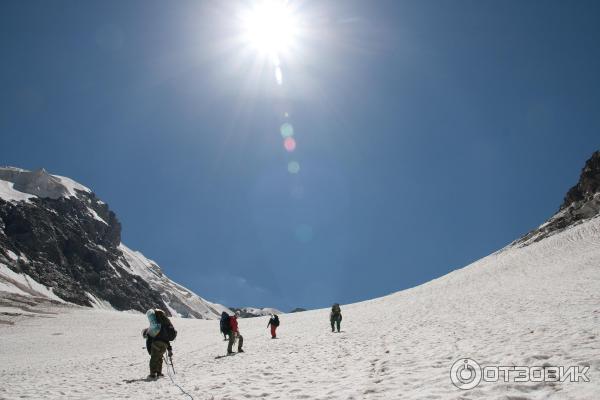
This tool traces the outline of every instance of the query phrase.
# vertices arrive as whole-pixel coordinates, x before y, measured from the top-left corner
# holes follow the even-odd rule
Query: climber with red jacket
[[[236,313],[236,315],[229,317],[229,329],[226,333],[229,338],[227,350],[227,355],[233,354],[232,348],[236,340],[238,341],[238,353],[244,352],[242,348],[243,344],[243,338],[239,331],[238,326],[237,317],[240,313]]]
[[[271,337],[272,339],[276,339],[276,330],[280,323],[278,315],[274,314],[272,314],[267,326],[268,328],[270,325],[271,331]]]

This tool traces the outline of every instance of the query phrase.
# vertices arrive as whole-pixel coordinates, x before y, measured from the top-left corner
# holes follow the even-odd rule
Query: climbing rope
[[[167,359],[167,358],[164,354],[163,357],[164,361],[167,366],[167,374],[169,377],[171,381],[182,393],[183,394],[187,396],[192,400],[194,400],[193,396],[191,395],[183,389],[180,385],[176,383],[173,376],[175,375],[175,371],[173,363],[171,358]],[[172,369],[172,373],[171,375],[171,371]],[[168,368],[171,367],[170,369]]]

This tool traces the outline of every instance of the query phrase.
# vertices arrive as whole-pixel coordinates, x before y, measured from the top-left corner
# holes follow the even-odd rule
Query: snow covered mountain
[[[158,306],[168,310],[171,314],[185,317],[209,319],[218,317],[222,311],[231,311],[225,307],[209,302],[166,277],[157,264],[121,243],[121,226],[115,214],[88,188],[66,177],[52,175],[42,169],[31,171],[10,167],[0,168],[0,297],[9,298],[12,302],[27,301],[30,297],[99,308],[143,311],[149,308]]]
[[[250,318],[264,316],[269,316],[273,314],[279,315],[284,313],[278,309],[272,308],[262,308],[244,307],[240,308],[230,307],[231,310],[238,312],[241,318]]]
[[[342,332],[333,334],[329,328],[328,308],[283,315],[277,332],[278,340],[270,340],[266,316],[239,321],[245,353],[231,357],[224,356],[226,345],[214,321],[175,319],[179,335],[173,344],[177,374],[153,382],[145,381],[148,358],[138,331],[147,324],[145,316],[101,310],[69,310],[61,306],[35,307],[13,325],[0,325],[2,344],[0,348],[0,374],[3,378],[0,397],[8,399],[26,398],[88,398],[103,399],[126,398],[144,399],[165,398],[222,399],[264,398],[269,399],[356,399],[377,400],[400,399],[495,399],[532,400],[536,399],[597,400],[600,386],[600,214],[576,211],[594,205],[599,187],[587,184],[599,178],[600,169],[588,162],[577,187],[582,189],[561,208],[574,210],[553,218],[526,237],[478,261],[425,284],[366,302],[342,305]],[[466,357],[493,372],[468,391],[459,389],[451,381],[452,365],[462,365]],[[548,371],[561,367],[580,370],[579,381],[549,379]],[[515,374],[511,368],[534,368],[537,373]],[[554,222],[571,214],[575,216],[568,224]],[[105,337],[118,338],[105,346]],[[32,311],[43,313],[44,318],[35,317]]]

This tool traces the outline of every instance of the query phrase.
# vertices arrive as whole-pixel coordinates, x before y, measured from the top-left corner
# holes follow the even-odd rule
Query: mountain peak
[[[43,168],[32,171],[11,167],[0,167],[0,301],[7,296],[16,301],[26,304],[32,296],[71,303],[86,306],[145,312],[148,308],[159,307],[173,315],[195,318],[218,318],[222,311],[231,311],[221,305],[209,302],[166,277],[159,266],[139,253],[129,249],[121,241],[121,225],[114,212],[89,189],[69,178],[50,174]]]
[[[61,197],[77,197],[79,192],[91,193],[90,189],[68,178],[49,174],[44,168],[40,168],[33,171],[12,167],[0,167],[0,180],[12,183],[12,190],[24,194],[42,198],[46,198],[57,199]],[[20,196],[11,196],[15,199],[20,199]]]
[[[520,239],[512,243],[514,244],[524,246],[543,239],[556,233],[560,232],[569,227],[575,225],[592,218],[600,214],[600,151],[595,151],[592,155],[586,162],[582,170],[578,183],[568,191],[558,212],[547,221],[536,229],[530,232]]]
[[[566,209],[574,203],[581,202],[592,202],[596,194],[600,193],[600,151],[596,151],[587,161],[581,173],[578,183],[569,190],[566,195],[563,203],[560,208],[560,210]]]

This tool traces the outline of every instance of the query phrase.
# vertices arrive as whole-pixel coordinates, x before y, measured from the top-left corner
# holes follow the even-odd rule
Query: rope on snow
[[[193,396],[191,395],[183,389],[180,385],[176,383],[173,377],[175,374],[173,363],[169,363],[166,356],[164,354],[163,357],[165,364],[166,362],[167,368],[167,374],[169,377],[171,381],[182,393],[183,394],[187,396],[192,400],[194,400]],[[169,369],[169,365],[174,373],[172,375]]]

